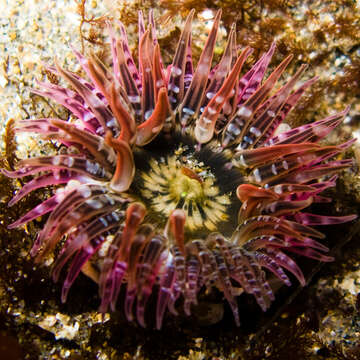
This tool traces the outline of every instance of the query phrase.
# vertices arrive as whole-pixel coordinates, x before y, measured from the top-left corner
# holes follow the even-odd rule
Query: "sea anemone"
[[[212,64],[221,11],[217,13],[195,70],[191,50],[191,28],[194,10],[187,17],[171,66],[165,67],[162,60],[152,11],[147,30],[141,12],[139,18],[138,67],[132,56],[124,26],[118,22],[119,36],[111,25],[107,23],[113,64],[106,66],[93,53],[87,58],[73,50],[88,79],[62,68],[56,62],[46,70],[68,81],[70,88],[43,82],[32,92],[52,99],[66,107],[73,115],[66,121],[54,117],[19,121],[16,126],[16,132],[33,132],[59,144],[59,154],[20,160],[15,171],[2,169],[2,173],[15,179],[38,174],[23,186],[8,204],[13,205],[33,190],[56,185],[55,193],[9,226],[13,230],[42,215],[49,214],[30,251],[37,263],[42,262],[60,243],[61,249],[53,264],[52,277],[56,282],[65,265],[69,263],[62,289],[62,301],[66,300],[70,288],[81,270],[99,284],[100,311],[115,310],[121,287],[125,287],[124,312],[129,321],[136,320],[145,327],[145,309],[150,295],[156,296],[156,327],[160,329],[166,309],[177,315],[176,300],[182,301],[184,311],[188,316],[201,290],[216,288],[223,293],[232,310],[236,324],[241,324],[236,297],[243,292],[253,295],[264,312],[275,298],[267,279],[271,273],[287,286],[291,285],[286,271],[292,273],[303,286],[306,279],[290,253],[322,261],[333,260],[325,254],[329,249],[317,240],[325,236],[312,226],[337,224],[353,220],[354,214],[340,217],[316,215],[302,210],[313,204],[331,200],[319,194],[336,184],[337,173],[351,165],[353,160],[337,158],[353,141],[334,146],[322,145],[321,140],[342,122],[349,109],[315,122],[279,133],[279,126],[304,93],[317,79],[313,78],[294,89],[307,66],[303,66],[274,93],[273,88],[292,59],[290,54],[263,80],[276,47],[275,42],[243,76],[240,71],[252,51],[248,46],[238,54],[235,26],[230,29],[227,45],[218,64]]]

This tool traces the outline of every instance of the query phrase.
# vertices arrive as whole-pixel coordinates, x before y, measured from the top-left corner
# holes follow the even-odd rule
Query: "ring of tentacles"
[[[31,251],[36,262],[42,262],[59,243],[62,249],[53,264],[52,275],[55,282],[66,265],[67,270],[62,290],[62,301],[66,300],[70,288],[81,270],[98,283],[101,313],[115,309],[121,287],[125,286],[124,312],[129,321],[136,319],[140,325],[145,326],[145,309],[150,295],[156,296],[156,328],[161,327],[166,309],[175,315],[179,308],[174,302],[183,302],[183,310],[188,316],[201,290],[215,287],[222,292],[232,310],[236,324],[240,323],[237,296],[243,292],[253,295],[264,312],[270,305],[275,296],[266,278],[271,273],[289,287],[290,281],[286,271],[291,273],[304,285],[306,280],[290,253],[328,262],[331,258],[325,254],[329,249],[318,241],[325,236],[312,226],[335,224],[353,220],[355,215],[337,217],[316,215],[303,210],[312,204],[331,200],[320,195],[325,189],[335,186],[337,173],[351,165],[353,160],[333,158],[353,144],[351,140],[339,145],[323,146],[320,141],[343,120],[349,109],[315,122],[280,133],[275,132],[302,95],[318,78],[313,78],[295,86],[307,66],[301,65],[296,73],[274,91],[275,85],[292,59],[290,54],[264,79],[276,46],[272,45],[246,73],[241,75],[241,68],[253,50],[246,46],[238,55],[235,26],[230,30],[226,47],[219,62],[212,65],[215,44],[221,14],[218,10],[195,70],[191,50],[191,26],[195,11],[191,11],[186,20],[172,63],[166,67],[162,61],[152,11],[147,29],[141,12],[139,18],[138,67],[133,59],[124,26],[118,21],[117,29],[107,24],[113,63],[106,67],[93,53],[87,58],[73,50],[88,79],[62,68],[56,63],[47,69],[67,82],[70,88],[43,82],[32,92],[52,99],[69,109],[72,115],[67,121],[55,118],[22,120],[17,123],[16,131],[36,133],[61,145],[61,152],[55,156],[34,157],[18,161],[16,171],[1,170],[6,176],[17,178],[34,175],[9,202],[10,207],[34,189],[56,185],[55,193],[8,227],[15,228],[48,213],[44,227],[38,234]]]

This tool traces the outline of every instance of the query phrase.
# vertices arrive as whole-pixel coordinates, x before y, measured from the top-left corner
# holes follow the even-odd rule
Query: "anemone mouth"
[[[55,84],[40,83],[41,89],[33,92],[53,99],[65,106],[79,119],[75,122],[49,118],[21,121],[17,125],[17,132],[34,132],[63,144],[67,149],[75,145],[77,152],[20,160],[15,171],[2,170],[3,174],[14,178],[35,175],[10,201],[10,206],[35,189],[52,185],[60,185],[60,190],[9,226],[14,229],[42,215],[49,215],[31,250],[31,254],[39,263],[65,238],[64,243],[51,271],[56,282],[65,265],[69,264],[62,291],[62,301],[66,300],[70,288],[81,270],[98,282],[101,301],[99,311],[115,310],[121,286],[125,283],[124,313],[129,321],[136,319],[144,327],[146,305],[155,285],[159,288],[156,305],[156,327],[160,329],[166,309],[176,315],[175,303],[181,296],[184,300],[184,313],[189,315],[201,289],[216,287],[223,293],[232,310],[237,326],[240,322],[236,297],[242,292],[252,294],[264,312],[274,299],[273,291],[266,279],[264,269],[272,273],[287,286],[291,283],[285,271],[292,273],[303,286],[306,278],[290,255],[294,253],[320,261],[332,261],[331,257],[324,255],[329,249],[318,241],[325,236],[312,226],[336,224],[353,220],[355,215],[336,217],[318,215],[302,211],[314,203],[330,200],[320,195],[323,190],[336,185],[336,173],[352,165],[352,160],[337,160],[337,156],[353,144],[353,140],[334,146],[321,146],[321,140],[342,122],[349,109],[310,124],[295,128],[277,135],[275,131],[316,78],[308,80],[295,89],[296,84],[307,66],[303,66],[273,94],[273,88],[291,60],[291,55],[284,59],[267,78],[263,80],[276,46],[272,45],[245,75],[240,75],[242,66],[252,50],[246,47],[238,56],[235,27],[231,29],[227,46],[219,63],[211,70],[212,60],[221,11],[217,13],[195,71],[191,53],[191,22],[195,11],[191,11],[187,19],[172,63],[166,70],[163,66],[152,11],[149,16],[149,27],[146,31],[141,13],[139,21],[139,67],[133,61],[124,26],[120,24],[120,36],[108,25],[113,62],[113,69],[107,69],[94,55],[88,59],[74,49],[75,54],[90,80],[85,79],[57,65],[47,69],[68,81],[72,90]],[[98,273],[91,273],[90,262],[95,262]]]
[[[136,171],[133,183],[128,191],[138,200],[144,203],[147,208],[147,220],[164,228],[172,212],[176,209],[182,209],[186,215],[185,231],[188,238],[203,237],[211,232],[218,231],[227,236],[231,236],[237,226],[237,222],[232,220],[236,218],[241,204],[236,196],[236,188],[245,181],[241,172],[231,166],[230,157],[219,151],[216,141],[200,148],[195,139],[179,132],[170,135],[160,134],[154,141],[142,148],[134,150],[135,165]]]

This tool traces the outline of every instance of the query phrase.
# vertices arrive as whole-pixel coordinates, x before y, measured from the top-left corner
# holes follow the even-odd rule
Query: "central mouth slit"
[[[231,170],[227,165],[229,160],[224,154],[214,151],[213,146],[205,146],[199,150],[196,143],[189,137],[177,135],[169,139],[161,137],[155,142],[147,146],[135,153],[136,173],[132,189],[136,197],[146,205],[149,211],[148,217],[161,226],[165,225],[171,213],[176,209],[182,209],[186,215],[185,231],[189,236],[204,236],[211,232],[218,231],[231,234],[234,229],[234,223],[229,219],[236,219],[236,214],[241,204],[237,198],[234,189],[243,182],[240,170]]]

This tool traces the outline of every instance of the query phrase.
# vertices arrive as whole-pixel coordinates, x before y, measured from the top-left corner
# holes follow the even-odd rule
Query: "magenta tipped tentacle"
[[[100,181],[105,180],[112,174],[107,171],[97,162],[88,159],[84,156],[60,155],[54,155],[56,156],[36,157],[22,160],[17,163],[19,170],[13,171],[1,170],[7,176],[16,178],[34,174],[40,172],[47,171],[66,170],[74,172],[84,176],[85,178],[89,178]]]
[[[277,45],[273,42],[268,52],[263,55],[256,63],[240,80],[239,84],[238,103],[238,108],[253,95],[260,85],[272,57],[275,51]]]
[[[87,184],[83,184],[75,188],[71,188],[63,194],[62,200],[49,216],[45,225],[43,229],[39,232],[36,240],[31,251],[31,255],[35,256],[39,249],[50,235],[54,233],[59,224],[65,217],[68,212],[70,213],[78,206],[94,197],[98,196],[105,193],[105,189],[100,186]]]
[[[36,258],[39,260],[52,249],[60,241],[64,234],[68,234],[78,226],[92,219],[99,218],[104,214],[111,213],[117,209],[124,201],[121,199],[109,198],[106,194],[92,197],[82,202],[67,216],[57,217],[54,222],[49,232],[45,232],[46,228],[41,231],[35,243],[43,246],[36,254]],[[103,220],[104,228],[109,221]],[[36,250],[33,246],[32,253]],[[114,217],[116,220],[116,213]]]
[[[9,229],[13,229],[27,223],[28,222],[46,214],[52,211],[61,201],[65,194],[63,193],[59,193],[54,195],[40,204],[35,207],[16,221],[9,225],[8,227]]]
[[[272,138],[268,141],[267,145],[296,143],[307,142],[317,142],[323,138],[327,135],[336,127],[341,123],[351,108],[348,105],[343,111],[336,114],[310,124],[307,124],[291,130],[284,132],[279,135]]]
[[[170,77],[168,83],[168,93],[169,99],[172,109],[175,109],[178,104],[183,100],[185,83],[186,69],[188,76],[186,80],[189,82],[190,78],[189,75],[191,75],[191,81],[192,79],[192,65],[191,56],[189,59],[187,56],[187,51],[192,48],[189,47],[189,43],[191,35],[191,28],[192,20],[194,13],[193,9],[189,14],[186,20],[185,25],[180,38],[174,57],[173,62],[170,69]]]
[[[91,110],[91,111],[99,122],[103,131],[111,130],[112,132],[117,133],[118,131],[117,125],[113,115],[109,110],[105,103],[92,91],[74,76],[73,77],[72,73],[63,69],[57,64],[56,65],[57,69],[59,73],[63,77],[69,82],[69,84],[75,88],[77,92],[84,100]]]
[[[236,55],[237,54],[236,47],[236,39],[235,24],[233,24],[228,37],[228,41],[222,57],[218,65],[215,66],[211,71],[209,75],[209,83],[206,90],[205,96],[202,103],[202,107],[205,108],[213,97],[219,90],[225,81],[226,77],[234,66],[237,58]],[[235,82],[238,81],[238,76],[235,77]]]
[[[302,65],[296,73],[280,90],[261,105],[255,112],[253,116],[253,120],[248,124],[243,136],[243,141],[239,144],[239,148],[243,149],[256,147],[256,143],[260,140],[262,136],[273,124],[280,110],[283,106],[287,98],[298,80],[307,67],[306,65]]]
[[[105,209],[101,212],[91,216],[94,220],[90,221],[87,223],[85,218],[84,223],[88,225],[76,232],[68,238],[68,244],[65,245],[62,252],[60,253],[55,262],[53,267],[52,274],[54,281],[58,280],[60,272],[67,261],[80,249],[87,246],[90,241],[94,238],[104,233],[113,228],[116,228],[121,220],[122,215],[110,209],[103,208]]]
[[[49,213],[42,230],[38,234],[30,253],[39,263],[58,245],[61,249],[53,264],[52,275],[56,282],[68,262],[61,298],[64,303],[71,287],[81,271],[99,283],[100,313],[116,309],[121,287],[125,287],[124,310],[126,318],[144,326],[150,297],[156,293],[155,326],[160,330],[167,311],[178,315],[177,299],[182,298],[184,314],[190,315],[198,301],[198,293],[215,287],[222,292],[233,313],[236,325],[241,323],[236,297],[242,293],[252,294],[263,311],[267,310],[274,299],[274,291],[267,279],[267,273],[271,273],[287,286],[291,285],[287,272],[292,273],[303,286],[306,280],[299,266],[291,256],[295,254],[319,261],[332,261],[328,247],[321,242],[325,235],[312,227],[320,225],[330,226],[354,220],[356,215],[334,216],[313,214],[306,210],[311,204],[332,201],[321,193],[336,184],[337,174],[352,165],[353,160],[341,158],[341,154],[353,144],[354,139],[335,146],[325,146],[320,141],[340,124],[349,111],[349,107],[334,115],[275,135],[276,130],[317,77],[295,86],[307,66],[303,65],[274,93],[273,88],[291,60],[291,54],[264,80],[276,47],[274,42],[245,75],[240,75],[242,66],[252,51],[247,46],[238,54],[235,26],[230,29],[227,45],[220,62],[214,66],[212,62],[221,11],[217,13],[195,71],[191,48],[191,26],[195,11],[189,13],[172,62],[165,70],[157,37],[154,13],[150,11],[147,25],[140,11],[138,27],[139,39],[138,66],[131,53],[124,25],[119,22],[119,34],[107,23],[113,65],[107,67],[93,55],[88,58],[72,49],[88,79],[54,65],[45,68],[70,83],[72,90],[57,85],[40,82],[34,93],[52,99],[66,107],[74,116],[67,120],[45,118],[17,121],[16,133],[32,132],[61,144],[61,153],[20,160],[12,170],[0,169],[2,174],[13,179],[39,174],[25,184],[8,203],[10,207],[35,189],[56,185],[61,188],[8,227],[12,229]],[[231,235],[223,236],[219,230],[235,229]],[[240,208],[236,217],[231,209]],[[228,194],[236,190],[235,200]]]
[[[85,103],[82,97],[77,93],[68,89],[63,88],[59,86],[42,82],[38,82],[39,86],[41,86],[41,90],[35,89],[30,90],[35,94],[53,99],[60,104],[64,106],[76,116],[84,125],[87,128],[92,132],[100,135],[104,134],[104,130],[95,116]]]
[[[180,122],[183,128],[187,125],[190,120],[198,114],[202,101],[203,96],[205,92],[212,60],[215,44],[218,28],[220,23],[221,11],[220,9],[216,15],[212,28],[209,34],[195,71],[190,85],[180,106],[179,112],[180,116]]]
[[[288,97],[276,116],[268,127],[266,131],[262,134],[258,141],[255,145],[255,148],[262,145],[271,139],[279,125],[283,122],[286,117],[290,112],[294,108],[301,97],[304,94],[305,90],[315,83],[318,79],[318,77],[314,77],[306,82],[291,94]]]
[[[324,216],[308,213],[299,213],[295,215],[295,217],[296,221],[303,224],[310,226],[319,225],[327,225],[338,224],[351,221],[355,219],[356,219],[357,215],[339,216]]]
[[[295,261],[294,261],[288,256],[280,250],[275,248],[268,247],[262,251],[269,256],[272,259],[280,266],[286,269],[294,275],[298,280],[302,286],[305,286],[306,282],[306,281],[303,274],[301,270],[298,266]]]
[[[73,283],[79,274],[82,268],[86,263],[98,250],[101,246],[105,240],[105,236],[100,235],[90,240],[87,244],[82,246],[80,250],[78,250],[76,254],[69,267],[66,278],[63,284],[61,296],[61,302],[65,303],[70,289]]]
[[[145,321],[144,317],[145,313],[145,307],[148,300],[152,292],[152,288],[155,283],[157,276],[159,272],[162,260],[161,255],[164,249],[165,242],[165,238],[160,235],[155,235],[150,241],[144,249],[142,261],[139,265],[139,271],[136,284],[137,286],[137,299],[136,316],[137,320],[141,326],[145,327]]]
[[[251,48],[247,47],[243,51],[237,60],[233,68],[228,76],[219,90],[214,96],[206,107],[203,113],[200,117],[196,124],[194,131],[196,140],[200,143],[205,143],[211,140],[214,134],[215,126],[217,119],[224,104],[229,98],[231,95],[240,71],[244,62],[251,52]]]
[[[52,185],[56,185],[65,184],[72,180],[80,180],[80,177],[77,175],[67,171],[54,171],[54,174],[46,174],[36,177],[24,185],[9,202],[8,205],[9,207],[14,205],[24,197],[31,192],[35,190],[40,188],[45,187]]]
[[[156,328],[159,330],[161,327],[166,308],[171,300],[172,295],[173,291],[173,287],[176,279],[175,266],[170,260],[166,265],[166,270],[162,276],[160,283],[160,287],[157,301],[156,316]]]
[[[258,88],[255,92],[244,104],[240,106],[235,115],[228,123],[223,132],[222,139],[222,147],[227,147],[234,144],[238,144],[241,140],[249,142],[252,144],[252,140],[246,136],[245,131],[253,119],[256,110],[269,94],[273,87],[292,59],[293,55],[290,55],[284,59],[280,65],[274,70],[261,87]]]
[[[261,252],[255,252],[255,256],[257,261],[259,265],[269,270],[270,271],[283,282],[286,286],[291,286],[291,283],[288,277],[285,273],[280,265],[273,258],[266,254]]]

